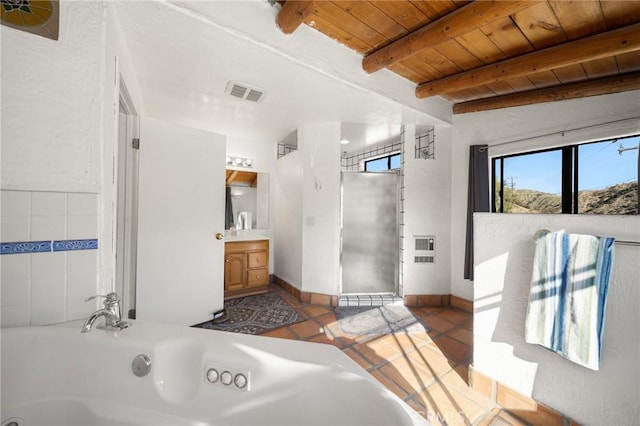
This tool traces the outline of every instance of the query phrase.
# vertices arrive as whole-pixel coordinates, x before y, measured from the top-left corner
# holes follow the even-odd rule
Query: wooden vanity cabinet
[[[243,296],[263,293],[268,291],[269,275],[269,240],[257,240],[251,241],[225,242],[224,291],[224,295],[225,299]]]

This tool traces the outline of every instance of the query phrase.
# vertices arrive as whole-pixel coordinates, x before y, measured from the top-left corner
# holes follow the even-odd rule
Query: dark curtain
[[[234,219],[233,216],[233,210],[231,192],[231,187],[227,186],[226,190],[225,223],[225,229],[229,229],[232,227]]]
[[[473,280],[474,276],[473,229],[473,212],[490,212],[490,183],[489,178],[487,145],[474,145],[470,147],[468,194],[467,219],[464,278]]]

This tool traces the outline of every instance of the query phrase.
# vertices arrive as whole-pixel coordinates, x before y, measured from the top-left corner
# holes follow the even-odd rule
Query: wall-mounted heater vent
[[[259,102],[264,99],[265,93],[263,90],[253,87],[243,83],[233,82],[235,81],[229,81],[224,92],[237,98],[253,102]]]
[[[414,264],[424,264],[435,263],[435,236],[414,236]]]

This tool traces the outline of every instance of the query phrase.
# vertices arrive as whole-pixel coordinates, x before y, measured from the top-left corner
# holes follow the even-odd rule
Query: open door
[[[226,141],[224,136],[184,127],[141,116],[140,123],[138,244],[136,306],[136,318],[178,325],[193,325],[211,319],[211,314],[223,308],[223,272],[224,240],[215,238],[217,233],[224,234],[225,172]]]

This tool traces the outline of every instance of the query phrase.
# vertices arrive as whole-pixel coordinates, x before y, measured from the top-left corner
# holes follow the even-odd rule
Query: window
[[[492,158],[493,178],[493,211],[508,213],[539,213],[543,214],[564,213],[595,214],[638,214],[638,179],[640,135],[622,138],[567,146],[561,148]]]
[[[400,154],[398,153],[366,161],[365,160],[364,171],[373,172],[377,172],[391,170],[400,168]]]

